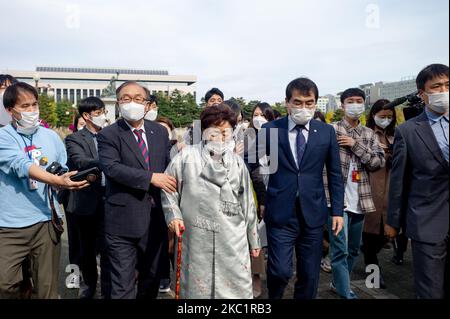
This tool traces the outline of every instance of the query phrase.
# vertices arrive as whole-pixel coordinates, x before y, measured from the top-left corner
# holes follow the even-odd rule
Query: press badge
[[[352,163],[352,182],[356,183],[360,181],[361,179],[360,172],[358,171],[356,163]]]

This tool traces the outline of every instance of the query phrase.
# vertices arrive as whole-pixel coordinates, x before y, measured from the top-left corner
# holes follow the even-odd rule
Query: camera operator
[[[41,299],[57,298],[59,267],[61,226],[59,205],[55,205],[55,193],[54,188],[81,189],[89,185],[87,181],[73,182],[69,179],[77,172],[63,173],[65,169],[56,163],[66,163],[67,156],[64,145],[56,133],[39,125],[39,116],[38,93],[31,85],[19,82],[8,87],[4,94],[3,101],[5,109],[12,117],[12,123],[0,129],[0,289],[0,298],[18,298],[20,293],[19,287],[22,280],[22,262],[30,255],[34,288],[34,297]],[[45,168],[51,163],[50,171],[57,174],[48,173]]]
[[[414,279],[416,296],[422,299],[441,299],[449,296],[449,210],[449,66],[440,64],[432,64],[423,69],[416,78],[417,88],[425,104],[425,110],[420,115],[402,124],[396,129],[389,191],[388,212],[385,230],[388,236],[392,238],[396,236],[403,222],[406,221],[406,236],[410,238],[413,258]]]

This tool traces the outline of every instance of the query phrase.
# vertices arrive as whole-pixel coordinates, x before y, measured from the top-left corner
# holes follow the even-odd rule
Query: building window
[[[102,96],[101,95],[101,93],[99,89],[97,89],[96,92],[95,96],[98,97]]]
[[[69,99],[72,105],[73,104],[75,103],[75,93],[74,89],[70,89],[69,93],[70,91]]]
[[[87,89],[83,89],[83,98],[87,98],[88,96],[88,90]]]
[[[61,89],[56,89],[56,101],[59,102],[62,100],[62,94]]]
[[[63,89],[62,100],[68,100],[68,89]]]

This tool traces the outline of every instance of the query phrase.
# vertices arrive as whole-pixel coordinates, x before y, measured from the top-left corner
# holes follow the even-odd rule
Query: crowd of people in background
[[[377,288],[388,288],[378,256],[387,244],[393,247],[392,262],[402,266],[407,244],[411,242],[415,293],[418,298],[435,299],[449,298],[449,141],[449,67],[441,64],[432,64],[420,71],[416,80],[418,93],[424,105],[417,116],[398,126],[396,106],[384,99],[377,100],[368,110],[364,91],[358,88],[347,88],[340,96],[344,118],[330,124],[317,108],[319,89],[313,81],[303,77],[289,82],[285,94],[286,116],[281,114],[267,103],[257,103],[248,115],[235,100],[226,100],[222,90],[214,88],[205,93],[205,106],[198,121],[189,126],[182,137],[178,136],[172,120],[158,114],[158,98],[137,82],[124,82],[116,91],[119,118],[112,125],[107,119],[105,105],[99,97],[88,97],[81,101],[69,135],[63,140],[40,119],[37,89],[8,75],[0,75],[0,172],[0,298],[59,298],[58,289],[62,231],[68,230],[69,262],[81,270],[70,278],[80,282],[79,298],[84,299],[113,299],[154,298],[175,288],[182,299],[248,299],[261,297],[266,276],[269,299],[281,299],[295,271],[294,299],[316,299],[321,270],[333,274],[328,288],[344,299],[359,298],[351,288],[351,273],[361,252],[365,265],[376,265],[381,269]],[[176,283],[171,281],[174,271],[179,277]],[[366,125],[360,120],[366,114]]]

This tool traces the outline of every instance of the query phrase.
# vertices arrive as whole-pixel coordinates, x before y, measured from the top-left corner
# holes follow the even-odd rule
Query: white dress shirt
[[[288,120],[289,142],[292,153],[298,168],[297,149],[296,144],[296,140],[298,132],[295,128],[298,125],[290,118],[292,117],[288,116]],[[309,133],[310,121],[307,121],[309,122],[304,125],[306,129],[302,130],[302,133],[305,138],[305,143],[309,142],[308,141]]]
[[[138,138],[137,136],[134,132],[134,130],[143,130],[143,132],[142,136],[145,143],[147,147],[148,150],[149,148],[149,146],[147,140],[145,128],[145,122],[143,121],[142,125],[140,127],[136,128],[132,127],[126,120],[124,120],[125,122],[131,130],[134,137],[137,142],[138,142]]]

